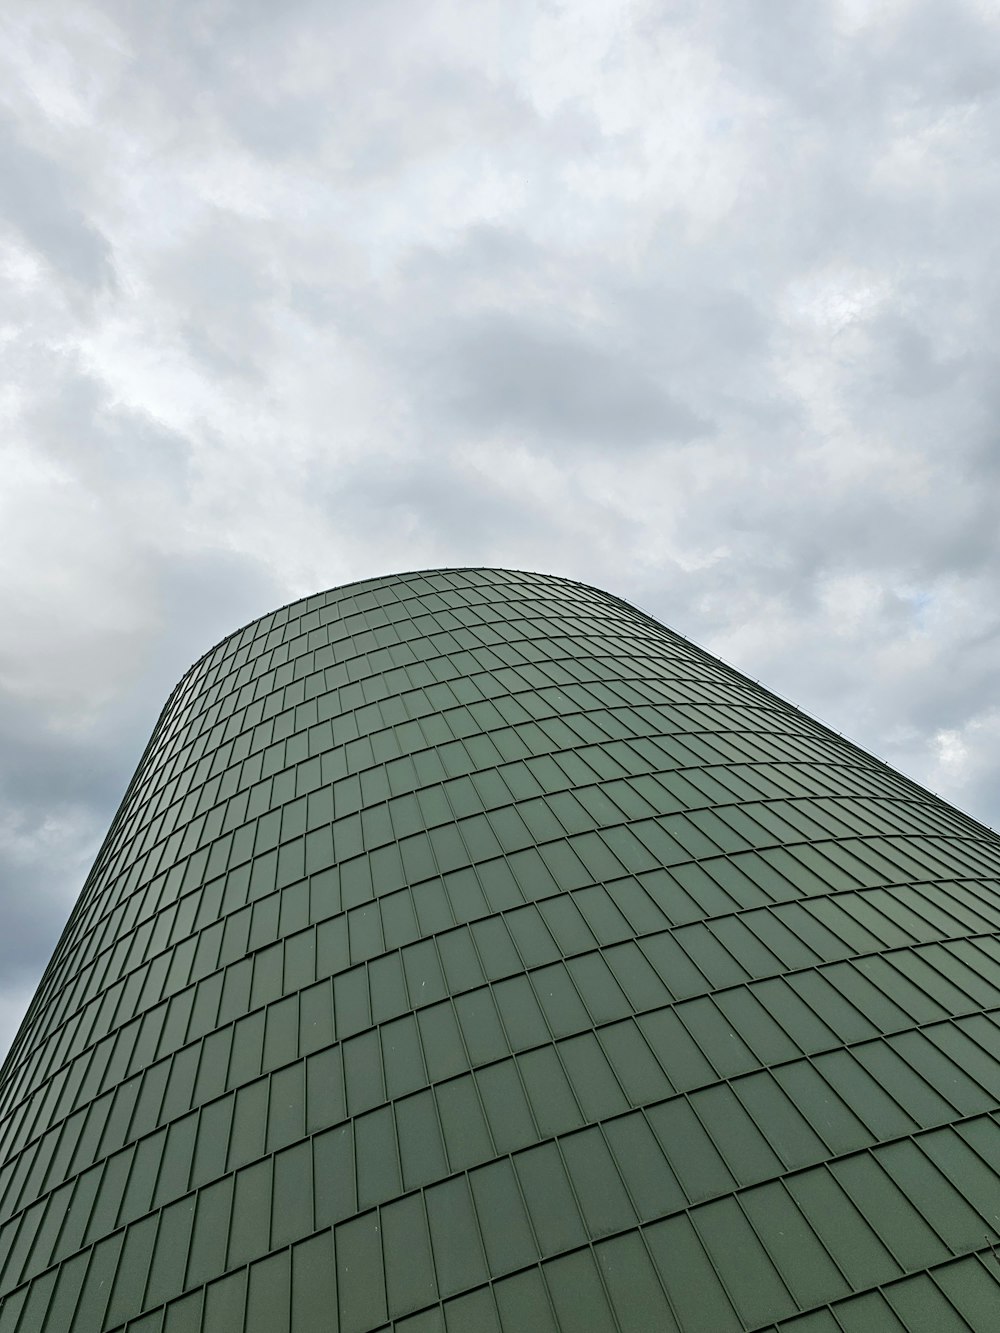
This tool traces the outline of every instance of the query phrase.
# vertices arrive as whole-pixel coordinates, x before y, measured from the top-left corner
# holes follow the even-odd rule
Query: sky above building
[[[0,71],[0,1052],[11,1038],[172,684],[207,647],[240,624],[296,597],[362,577],[434,566],[498,565],[567,575],[618,593],[986,822],[1000,822],[1000,543],[997,520],[1000,292],[1000,9],[995,0],[779,0],[745,7],[723,0],[409,3],[405,0],[173,0],[157,5],[18,0],[4,12]]]

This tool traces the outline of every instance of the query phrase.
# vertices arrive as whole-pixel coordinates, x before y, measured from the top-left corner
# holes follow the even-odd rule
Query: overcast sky
[[[1000,8],[996,0],[498,0],[164,0],[12,0],[0,22],[0,1052],[14,1031],[171,685],[208,646],[241,623],[297,596],[371,575],[438,565],[502,565],[570,575],[632,601],[992,825],[1000,823],[999,342]]]

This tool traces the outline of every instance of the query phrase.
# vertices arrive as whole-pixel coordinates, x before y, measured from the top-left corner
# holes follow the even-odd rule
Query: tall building
[[[956,1331],[1000,1328],[1000,1126],[1000,841],[990,832],[616,598],[561,578],[466,569],[381,578],[308,598],[235,632],[191,668],[168,702],[0,1076],[0,1333],[356,1333],[393,1328],[410,1333],[663,1333]]]

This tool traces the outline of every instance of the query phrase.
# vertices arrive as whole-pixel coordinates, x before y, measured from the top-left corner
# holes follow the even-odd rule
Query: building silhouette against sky
[[[650,1333],[965,1331],[1000,1328],[1000,1268],[992,1251],[1000,1214],[1000,843],[996,836],[616,598],[568,580],[496,570],[457,570],[376,579],[305,599],[235,632],[190,669],[167,704],[0,1077],[0,1333],[185,1333],[247,1329],[249,1333],[559,1331]]]

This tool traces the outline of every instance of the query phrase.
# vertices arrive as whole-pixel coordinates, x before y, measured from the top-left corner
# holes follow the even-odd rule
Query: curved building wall
[[[302,600],[230,636],[190,670],[168,703],[0,1077],[0,1333],[222,1333],[553,1331],[722,1333],[780,1329],[806,1333],[983,1330],[1000,1327],[1000,1268],[990,1248],[1000,1226],[1000,911],[998,838],[619,600],[564,579],[470,569],[377,579]]]

